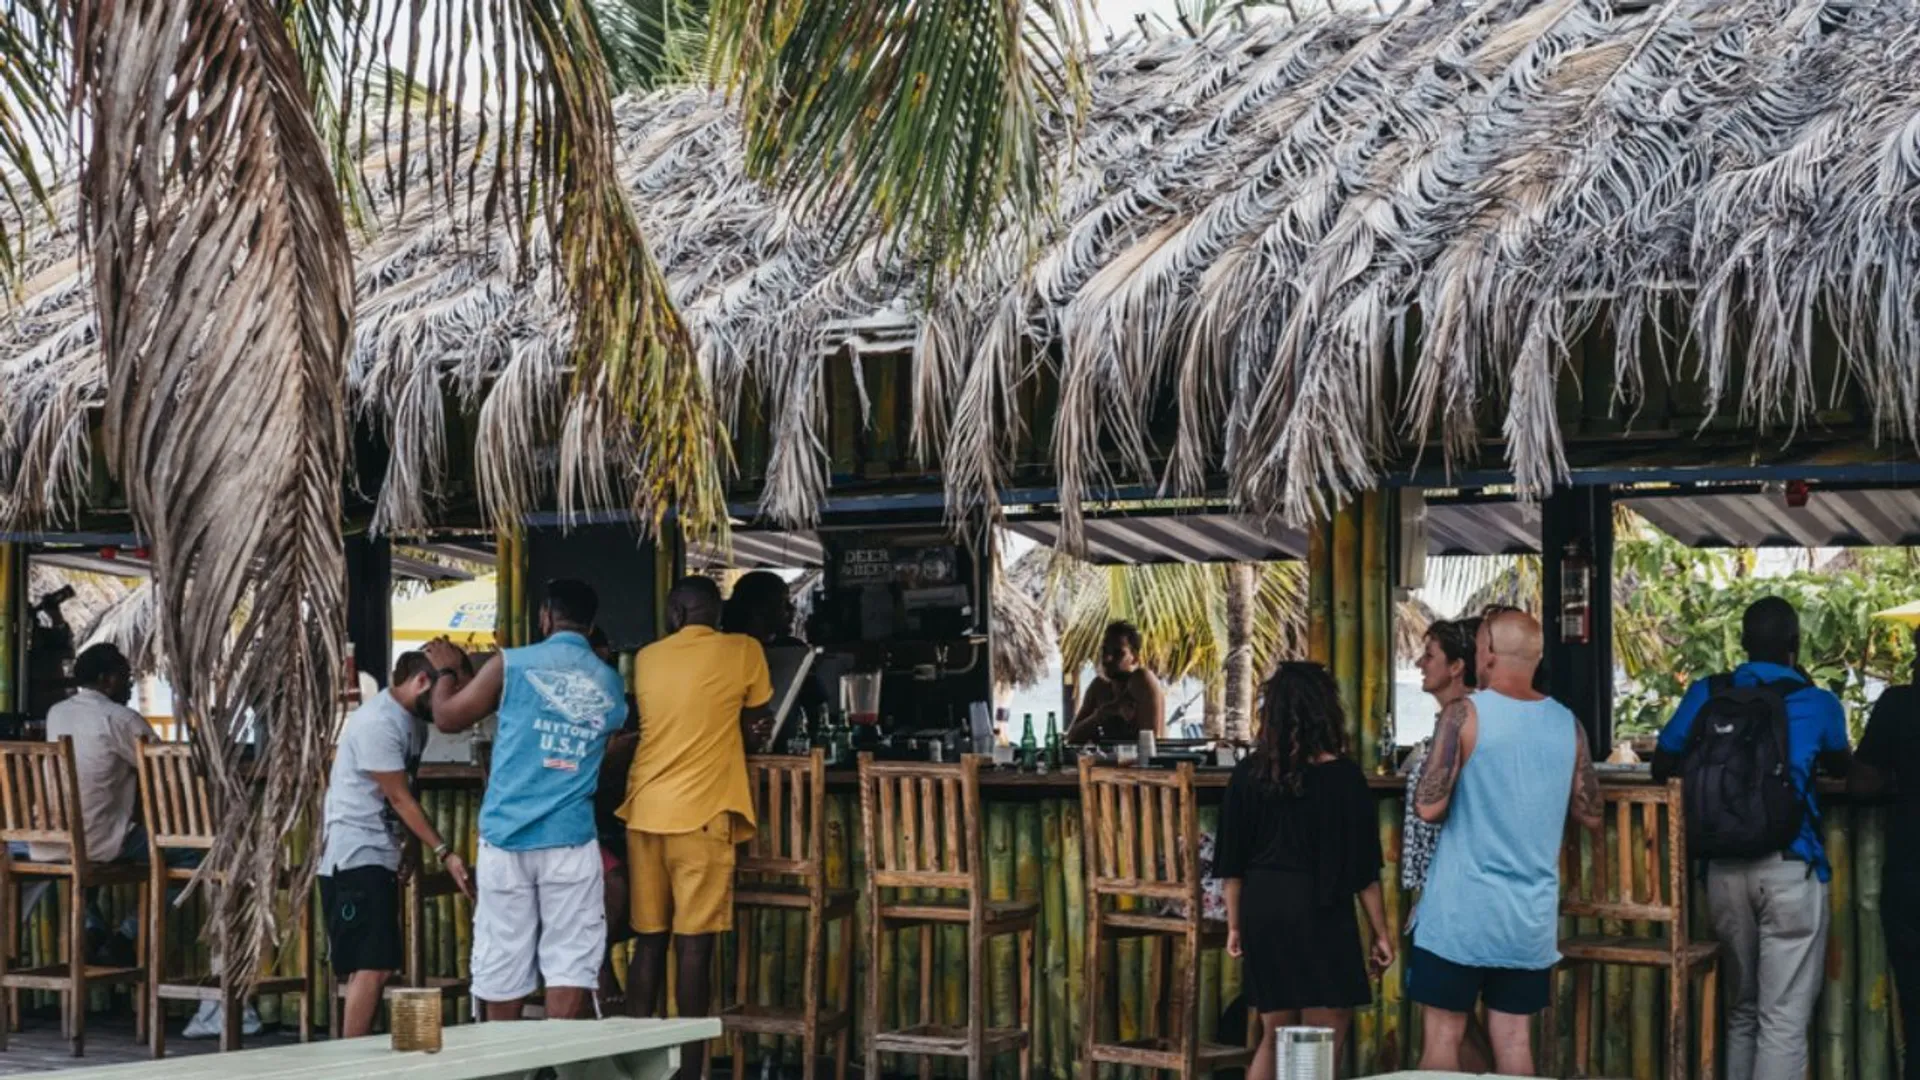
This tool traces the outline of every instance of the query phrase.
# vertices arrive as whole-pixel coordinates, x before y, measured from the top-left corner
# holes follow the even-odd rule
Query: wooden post
[[[0,713],[22,711],[25,698],[22,683],[24,650],[22,617],[27,579],[23,546],[17,543],[0,541]]]
[[[1558,489],[1542,503],[1542,619],[1546,676],[1553,696],[1568,706],[1586,728],[1596,761],[1611,751],[1613,686],[1612,613],[1613,499],[1611,489],[1604,486],[1575,486]],[[1585,644],[1568,641],[1559,617],[1566,548],[1571,542],[1590,562],[1590,594],[1589,635]]]

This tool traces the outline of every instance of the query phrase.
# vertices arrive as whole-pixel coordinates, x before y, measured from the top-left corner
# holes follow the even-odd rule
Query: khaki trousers
[[[1721,965],[1727,981],[1726,1080],[1804,1080],[1808,1061],[1808,1030],[1822,986],[1829,918],[1827,888],[1805,862],[1776,855],[1752,860],[1714,860],[1708,864],[1707,899],[1715,934],[1722,947]]]

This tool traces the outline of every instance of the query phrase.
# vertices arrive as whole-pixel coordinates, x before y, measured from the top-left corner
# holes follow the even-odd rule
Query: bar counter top
[[[1045,792],[1070,793],[1078,789],[1077,772],[1072,768],[1045,774],[1026,773],[988,766],[981,769],[980,780],[982,789],[1040,793]],[[421,764],[417,777],[425,787],[454,787],[481,784],[485,777],[484,767],[470,764],[436,762]],[[1601,770],[1600,777],[1602,784],[1639,784],[1652,783],[1648,767]],[[1203,790],[1224,788],[1231,773],[1230,769],[1209,766],[1196,769],[1196,787]],[[1397,775],[1369,775],[1368,784],[1378,793],[1397,793],[1404,790],[1405,779]],[[857,771],[852,768],[832,768],[826,773],[829,788],[850,789],[857,783]],[[1820,777],[1816,782],[1818,792],[1824,797],[1845,797],[1844,782],[1833,777]]]

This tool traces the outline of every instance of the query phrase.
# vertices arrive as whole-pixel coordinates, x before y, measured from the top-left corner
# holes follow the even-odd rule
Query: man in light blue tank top
[[[1414,796],[1416,813],[1425,821],[1444,824],[1416,915],[1408,974],[1408,994],[1422,1005],[1425,1040],[1421,1069],[1456,1072],[1467,1019],[1479,1001],[1485,1001],[1496,1074],[1533,1075],[1528,1019],[1549,1002],[1551,969],[1558,961],[1559,855],[1568,814],[1591,828],[1601,821],[1599,790],[1585,733],[1568,709],[1532,689],[1543,646],[1539,623],[1526,613],[1507,610],[1484,619],[1477,641],[1478,692],[1447,707],[1438,721],[1427,766]]]
[[[605,742],[624,724],[627,706],[622,680],[587,644],[598,606],[594,590],[580,581],[550,581],[540,615],[543,642],[496,655],[463,690],[437,675],[432,693],[434,725],[448,734],[465,730],[490,713],[499,714],[490,770],[480,815],[471,971],[471,992],[490,1020],[519,1020],[525,998],[544,982],[546,1015],[555,1019],[589,1017],[606,947],[603,871],[593,804]],[[444,651],[442,643],[432,643],[428,656]]]

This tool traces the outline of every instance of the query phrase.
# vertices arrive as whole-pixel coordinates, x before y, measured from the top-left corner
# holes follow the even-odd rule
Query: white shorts
[[[526,997],[540,985],[596,990],[606,948],[605,902],[600,847],[596,840],[577,846],[512,852],[480,842],[476,870],[476,900],[471,961],[471,993],[477,1002],[506,1002]]]

